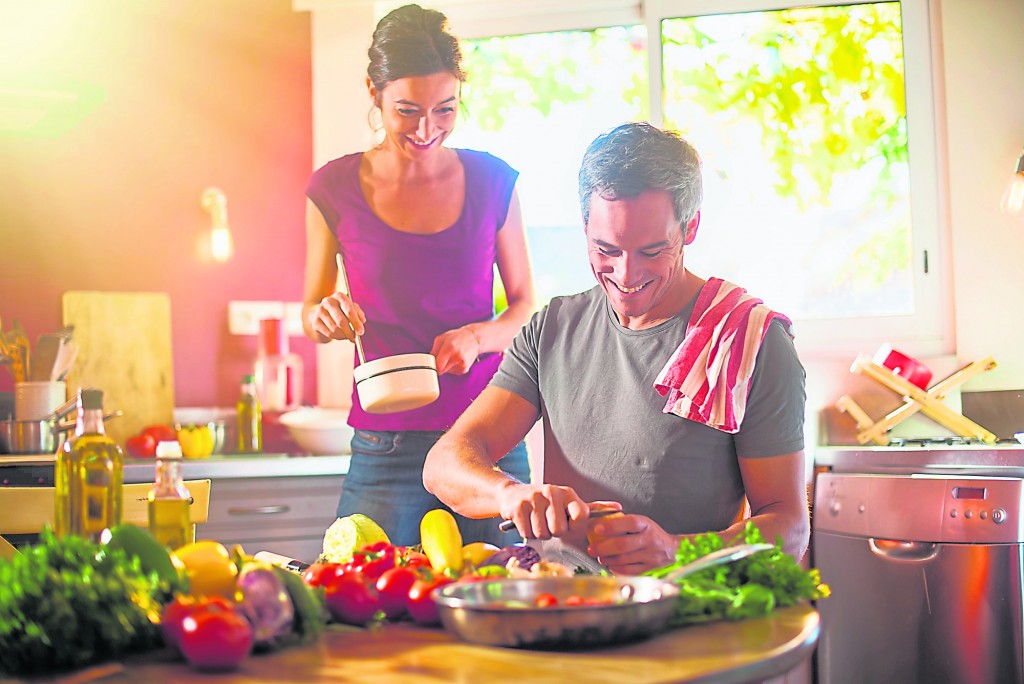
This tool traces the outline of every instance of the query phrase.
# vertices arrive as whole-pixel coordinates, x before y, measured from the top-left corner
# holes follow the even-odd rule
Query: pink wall
[[[256,351],[255,338],[231,336],[226,326],[228,300],[302,300],[304,187],[312,167],[310,35],[309,15],[291,10],[291,0],[97,0],[82,2],[40,2],[7,4],[0,12],[0,87],[9,77],[33,90],[99,93],[99,105],[72,110],[81,117],[64,131],[44,128],[43,135],[18,134],[0,123],[0,313],[5,329],[16,317],[32,339],[61,325],[61,294],[69,290],[161,291],[170,294],[176,406],[234,406],[240,375],[249,370]],[[204,188],[213,185],[225,190],[236,255],[227,264],[215,264],[203,250],[211,218],[198,202]],[[306,403],[316,402],[314,345],[304,338],[291,338],[291,347],[304,358]],[[0,390],[11,390],[11,373],[0,368]]]

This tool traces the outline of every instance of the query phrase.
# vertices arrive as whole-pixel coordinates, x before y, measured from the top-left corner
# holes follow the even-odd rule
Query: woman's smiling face
[[[633,198],[608,200],[595,193],[591,199],[589,222],[586,228],[590,264],[593,272],[623,326],[632,329],[644,329],[674,317],[687,302],[685,297],[686,272],[683,265],[683,247],[694,239],[699,221],[699,212],[684,228],[676,217],[672,197],[667,191],[648,190]]]
[[[460,82],[456,76],[449,72],[439,72],[434,74],[401,78],[390,82],[380,92],[369,83],[370,95],[381,110],[385,137],[385,145],[390,146],[411,159],[419,159],[439,149],[454,127],[457,117]]]

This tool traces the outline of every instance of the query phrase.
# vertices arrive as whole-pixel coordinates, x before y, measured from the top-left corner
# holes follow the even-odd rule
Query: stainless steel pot
[[[19,421],[15,420],[0,421],[0,452],[10,454],[28,454],[53,453],[56,448],[56,420]]]
[[[52,454],[63,440],[64,434],[75,428],[75,421],[59,422],[57,418],[46,420],[23,421],[13,420],[0,420],[0,454]],[[123,415],[122,411],[104,411],[104,422]]]

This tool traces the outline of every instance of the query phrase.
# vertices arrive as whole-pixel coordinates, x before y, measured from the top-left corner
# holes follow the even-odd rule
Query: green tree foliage
[[[663,23],[666,101],[684,103],[688,116],[695,109],[706,115],[760,128],[760,154],[770,160],[776,171],[776,195],[791,199],[802,212],[815,205],[828,208],[835,193],[845,192],[842,182],[856,172],[871,170],[876,176],[864,202],[878,209],[906,201],[907,188],[896,176],[907,177],[908,151],[901,16],[898,2],[841,7],[807,8],[722,17],[674,18]],[[832,286],[848,292],[878,291],[898,273],[906,273],[912,264],[909,213],[883,220],[876,211],[877,223],[871,225],[845,259],[843,267],[831,273]],[[668,123],[681,128],[683,121]]]
[[[745,15],[744,51],[735,51],[736,41],[717,39],[713,31],[721,26],[701,18],[668,19],[662,26],[666,65],[685,63],[687,68],[666,71],[666,87],[672,98],[693,103],[708,112],[731,112],[734,117],[760,122],[764,151],[773,161],[779,176],[778,194],[794,198],[800,206],[828,202],[836,175],[858,169],[873,161],[882,161],[879,179],[885,181],[890,164],[907,162],[907,136],[900,17],[898,2],[860,6],[808,8]],[[889,184],[880,181],[875,191],[888,194]]]
[[[480,39],[463,42],[465,66],[469,75],[463,95],[469,114],[483,131],[500,132],[512,111],[531,108],[546,117],[557,107],[591,101],[596,91],[614,88],[619,92],[621,99],[635,109],[636,118],[646,117],[649,111],[646,69],[632,66],[623,71],[644,75],[644,79],[631,76],[623,82],[609,77],[608,65],[636,65],[645,61],[647,47],[642,26],[605,28],[587,31],[569,31]]]

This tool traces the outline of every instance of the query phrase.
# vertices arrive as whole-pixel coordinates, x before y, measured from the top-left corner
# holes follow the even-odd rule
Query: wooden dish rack
[[[887,433],[895,426],[915,414],[920,412],[961,437],[979,440],[988,444],[995,443],[998,439],[996,435],[942,403],[947,394],[971,378],[996,366],[995,361],[990,357],[969,364],[924,390],[887,368],[872,361],[870,357],[862,354],[857,357],[851,368],[851,372],[865,375],[901,396],[905,403],[878,420],[874,420],[848,395],[840,396],[834,407],[852,417],[858,426],[857,440],[861,445],[870,442],[884,446],[890,443]]]

